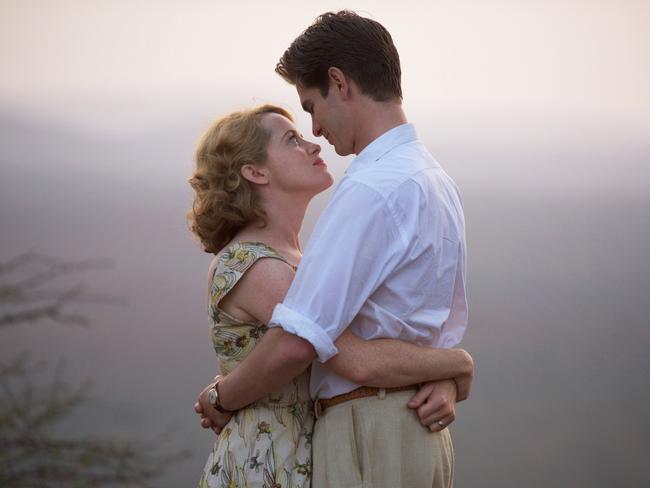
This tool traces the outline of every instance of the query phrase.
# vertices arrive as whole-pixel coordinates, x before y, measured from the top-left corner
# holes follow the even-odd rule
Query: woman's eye
[[[289,139],[289,142],[296,145],[299,145],[300,143],[299,139],[295,135],[291,135]]]

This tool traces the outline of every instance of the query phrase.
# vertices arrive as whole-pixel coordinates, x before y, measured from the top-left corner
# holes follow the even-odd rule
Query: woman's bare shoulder
[[[275,305],[283,301],[294,277],[294,271],[286,262],[276,258],[263,257],[258,259],[247,270],[227,296],[222,301],[222,307],[234,307],[264,323],[269,323]]]

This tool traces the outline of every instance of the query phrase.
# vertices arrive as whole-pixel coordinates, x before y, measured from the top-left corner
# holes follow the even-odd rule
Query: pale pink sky
[[[477,187],[497,174],[494,184],[546,187],[559,183],[549,178],[549,168],[563,173],[567,187],[606,189],[610,182],[599,177],[588,154],[561,154],[545,158],[545,168],[525,161],[527,153],[550,147],[564,148],[606,143],[612,147],[593,150],[621,155],[617,165],[638,173],[650,133],[650,3],[638,1],[542,1],[448,2],[390,1],[310,2],[141,1],[135,2],[61,0],[56,2],[3,1],[0,12],[0,109],[102,135],[148,133],[177,125],[196,124],[197,130],[223,111],[268,101],[284,104],[295,112],[302,131],[309,133],[309,121],[301,111],[293,90],[272,71],[276,61],[291,40],[323,10],[347,7],[378,19],[390,29],[402,57],[405,109],[423,137],[446,155],[444,147],[487,148],[494,146],[512,148],[512,155],[468,170],[459,166],[456,175]],[[639,192],[649,179],[646,170],[640,180],[621,177],[615,183],[628,191]],[[333,168],[340,175],[347,162],[343,161]]]

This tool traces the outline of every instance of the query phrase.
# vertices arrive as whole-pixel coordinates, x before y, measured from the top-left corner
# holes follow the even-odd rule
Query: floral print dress
[[[198,488],[306,488],[310,486],[311,472],[311,439],[314,421],[312,405],[309,394],[309,371],[305,371],[278,391],[272,393],[249,406],[236,412],[216,440],[212,451],[208,458]],[[219,302],[235,285],[242,276],[260,258],[274,258],[287,262],[281,255],[263,243],[241,242],[228,247],[216,260],[209,290],[209,303],[210,331],[221,373],[228,374],[249,354],[269,328],[259,321],[247,322],[234,318],[219,308]]]

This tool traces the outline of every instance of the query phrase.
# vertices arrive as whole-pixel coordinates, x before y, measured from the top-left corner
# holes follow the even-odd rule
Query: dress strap
[[[251,268],[256,261],[262,258],[269,258],[278,259],[284,262],[295,271],[295,267],[288,262],[285,257],[266,244],[259,242],[237,242],[228,247],[218,256],[217,260],[210,283],[209,292],[211,305],[216,306],[227,293],[232,289],[247,270]]]

